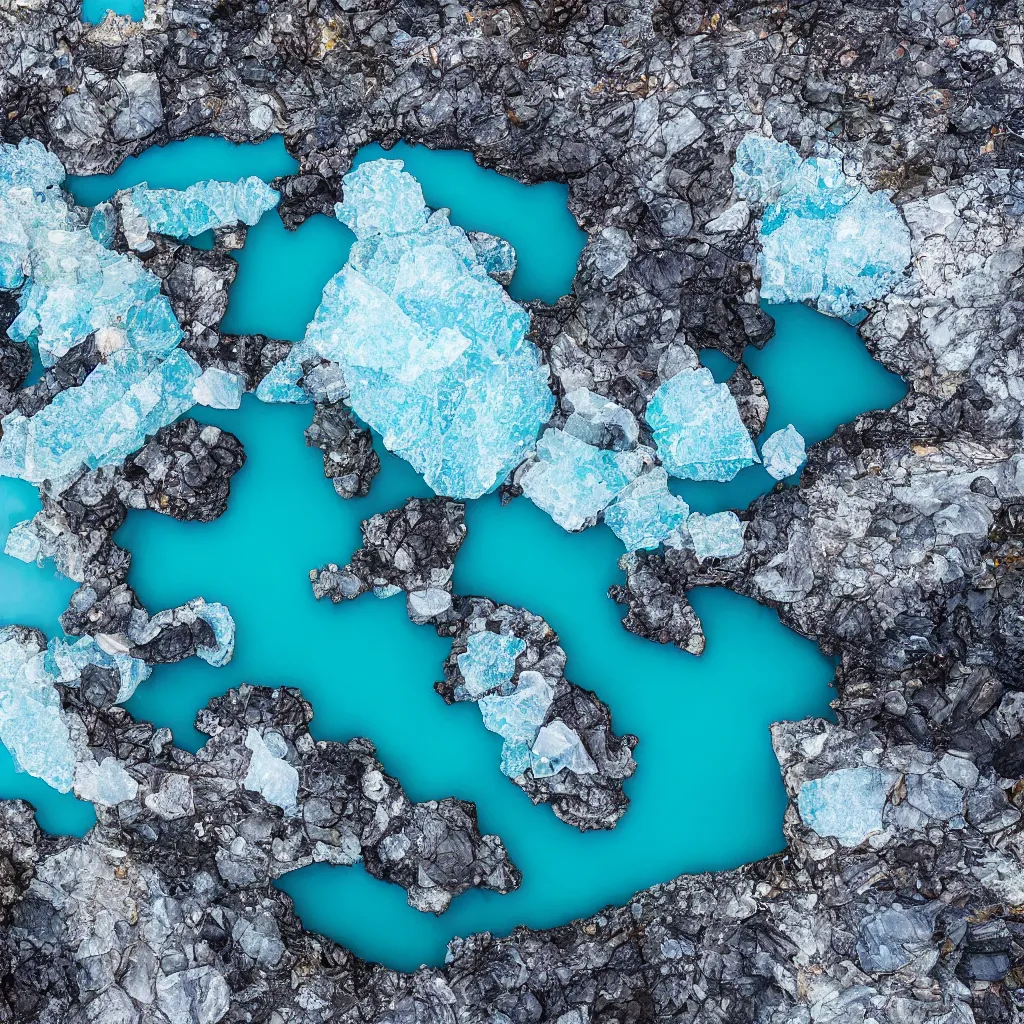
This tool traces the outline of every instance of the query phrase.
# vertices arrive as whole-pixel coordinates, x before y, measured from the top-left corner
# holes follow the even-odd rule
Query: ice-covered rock
[[[653,466],[621,491],[613,503],[604,513],[604,520],[629,551],[657,548],[661,544],[672,547],[682,547],[684,543],[689,506],[683,499],[671,493],[668,488],[668,476],[663,467]]]
[[[694,512],[688,518],[686,524],[697,558],[700,562],[712,557],[727,558],[740,554],[743,548],[743,525],[734,512],[725,511],[706,515]]]
[[[335,212],[358,236],[345,267],[325,287],[322,302],[302,341],[265,377],[256,394],[267,401],[298,401],[305,397],[298,385],[304,360],[326,359],[341,366],[352,411],[382,435],[386,447],[411,463],[436,493],[461,498],[477,497],[497,487],[533,447],[539,429],[549,416],[554,402],[538,350],[526,337],[530,318],[491,277],[463,230],[450,224],[445,210],[429,214],[417,180],[402,170],[402,161],[380,160],[364,164],[344,178],[345,200]]]
[[[765,470],[776,480],[783,480],[795,474],[806,461],[806,451],[804,439],[791,423],[785,427],[772,433],[761,446],[761,456]]]
[[[726,384],[716,383],[710,369],[684,369],[663,383],[653,395],[644,415],[652,431],[660,458],[669,473],[682,479],[728,481],[744,468],[759,461],[755,446],[741,417],[735,400]]]
[[[568,393],[562,403],[569,412],[564,428],[566,432],[595,447],[617,451],[628,451],[636,448],[639,440],[639,424],[631,412],[608,399],[584,388],[578,388]]]
[[[251,751],[249,767],[243,783],[246,789],[259,793],[269,802],[281,808],[288,814],[296,810],[299,778],[297,769],[286,760],[287,743],[281,733],[271,730],[262,735],[257,729],[249,727],[244,745]]]
[[[539,671],[528,670],[521,673],[514,691],[507,695],[496,694],[482,697],[478,703],[486,729],[501,735],[504,740],[501,761],[501,770],[508,778],[516,778],[532,766],[532,748],[543,724],[554,693],[552,686]]]
[[[192,398],[197,404],[216,409],[239,409],[245,389],[245,382],[239,375],[214,366],[205,369],[192,388]]]
[[[801,786],[798,796],[798,810],[803,823],[822,836],[836,837],[843,846],[856,847],[871,834],[882,830],[882,814],[889,792],[895,780],[893,772],[871,767],[839,768],[818,779],[807,781]]]
[[[598,770],[583,744],[579,735],[562,721],[557,719],[539,729],[531,751],[531,769],[536,777],[542,778],[554,776],[565,768],[579,775],[595,774]]]
[[[910,231],[887,191],[872,192],[844,171],[841,157],[811,157],[803,161],[790,144],[750,133],[739,144],[732,173],[739,196],[764,207],[760,227],[761,297],[768,302],[807,301],[823,312],[842,317],[893,289],[911,258]]]
[[[154,232],[180,239],[194,237],[212,229],[243,223],[250,226],[256,224],[265,212],[277,206],[280,194],[255,175],[234,182],[210,180],[202,181],[185,189],[151,189],[144,183],[131,189],[121,197],[123,208],[143,222],[146,232]]]
[[[84,759],[77,764],[74,773],[74,790],[77,798],[107,807],[112,807],[124,801],[133,799],[138,792],[139,786],[135,779],[127,772],[115,757],[107,756],[99,763],[90,759]]]
[[[466,695],[473,699],[498,688],[507,693],[505,686],[514,675],[516,658],[526,647],[526,642],[519,637],[483,630],[470,635],[467,641],[467,651],[459,655],[457,661],[459,669],[465,681],[463,687]]]

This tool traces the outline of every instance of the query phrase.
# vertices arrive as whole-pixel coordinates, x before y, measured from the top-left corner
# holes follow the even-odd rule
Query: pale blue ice
[[[684,546],[689,505],[682,499],[668,490],[668,475],[662,466],[652,466],[636,480],[623,489],[612,504],[604,513],[604,520],[629,551],[656,549],[660,545],[679,548]]]
[[[647,407],[645,417],[652,431],[660,458],[669,473],[682,479],[724,481],[731,480],[740,470],[759,461],[755,446],[741,417],[735,401],[726,384],[716,383],[710,370],[702,368],[685,369],[667,380],[656,390]]]
[[[491,277],[464,231],[450,224],[445,210],[428,212],[417,180],[402,170],[402,161],[378,160],[361,166],[344,177],[345,202],[336,206],[336,215],[358,236],[345,267],[324,288],[323,299],[303,339],[261,384],[256,394],[267,401],[303,401],[310,397],[298,387],[304,363],[327,360],[341,367],[350,406],[358,417],[381,434],[386,447],[409,462],[436,493],[459,498],[475,498],[497,487],[534,446],[538,432],[549,417],[554,402],[539,352],[526,336],[530,318]]]
[[[500,768],[508,778],[517,778],[532,766],[532,748],[546,716],[553,697],[553,688],[541,673],[531,670],[520,673],[516,687],[510,694],[483,696],[478,703],[485,728],[502,736],[504,740]]]
[[[144,184],[130,189],[123,200],[128,216],[133,213],[143,221],[147,230],[181,239],[194,237],[212,229],[231,226],[241,223],[251,226],[257,223],[263,214],[277,206],[280,194],[256,176],[252,176],[235,182],[210,180],[200,182],[183,190],[173,189],[150,189]]]
[[[486,631],[472,633],[467,640],[467,651],[458,656],[457,661],[464,683],[460,688],[470,699],[475,699],[488,692],[500,688],[502,693],[507,692],[505,687],[514,674],[516,659],[521,652],[526,649],[526,642],[519,637]]]
[[[520,476],[519,482],[525,495],[567,531],[578,531],[594,524],[599,514],[633,481],[639,476],[645,464],[645,449],[623,452],[597,448],[560,428],[548,428],[537,443],[535,459]]]
[[[895,777],[893,773],[871,767],[836,769],[821,778],[803,783],[798,796],[798,810],[803,823],[822,836],[835,837],[843,846],[856,847],[871,834],[883,830],[882,813]]]
[[[743,198],[764,207],[760,227],[761,297],[768,302],[804,301],[829,314],[847,318],[870,301],[889,292],[899,282],[911,258],[910,231],[887,190],[872,192],[844,171],[841,157],[811,157],[803,161],[789,144],[750,133],[738,145],[733,171],[736,192]]]
[[[707,515],[695,512],[690,515],[686,525],[697,557],[700,562],[711,557],[725,558],[737,555],[743,550],[743,524],[733,511],[723,511]]]
[[[795,474],[806,461],[806,449],[803,436],[791,425],[773,432],[761,445],[761,457],[766,471],[776,480],[783,480]]]

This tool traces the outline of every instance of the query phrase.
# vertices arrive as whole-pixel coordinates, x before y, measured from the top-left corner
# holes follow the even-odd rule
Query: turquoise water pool
[[[524,606],[545,616],[561,636],[572,680],[595,690],[612,708],[616,731],[639,735],[637,775],[625,786],[632,806],[614,832],[580,834],[530,802],[498,772],[499,738],[483,729],[475,706],[446,706],[432,689],[449,645],[428,628],[410,624],[401,597],[381,602],[370,596],[339,606],[314,601],[307,572],[329,561],[344,563],[359,543],[359,521],[428,489],[405,463],[380,451],[384,467],[366,498],[343,503],[322,475],[320,453],[303,443],[310,408],[265,406],[248,397],[237,412],[194,413],[240,436],[249,460],[234,480],[228,513],[212,524],[185,524],[145,512],[132,512],[116,539],[135,553],[129,580],[152,611],[198,596],[227,603],[239,624],[235,659],[219,671],[196,660],[159,668],[128,705],[134,714],[173,729],[177,743],[195,750],[202,739],[191,723],[207,699],[241,682],[298,686],[314,706],[313,734],[320,740],[370,736],[385,766],[417,800],[454,795],[477,802],[482,829],[501,834],[525,879],[513,895],[467,892],[439,919],[409,909],[402,890],[370,878],[359,868],[308,867],[282,880],[304,922],[367,957],[403,969],[442,961],[448,938],[484,929],[502,933],[519,923],[542,927],[584,914],[678,873],[737,865],[779,850],[785,799],[767,728],[775,720],[827,714],[833,665],[809,642],[782,626],[773,612],[725,591],[698,591],[692,596],[709,640],[701,659],[643,641],[622,629],[606,588],[620,579],[621,545],[605,527],[570,536],[524,499],[502,508],[494,495],[469,504],[469,536],[456,564],[456,589]],[[776,309],[780,336],[747,357],[773,402],[768,430],[792,422],[813,442],[864,409],[892,405],[905,388],[870,358],[851,327],[800,307]],[[450,206],[456,223],[510,237],[521,255],[513,295],[550,300],[568,289],[583,238],[565,209],[566,189],[556,185],[529,188],[482,170],[467,156],[403,147],[408,168],[421,177],[429,203]],[[272,213],[250,232],[225,322],[231,330],[300,338],[326,280],[343,264],[351,236],[335,221],[320,216],[289,234]],[[205,176],[278,175],[295,168],[278,139],[257,147],[234,147],[216,140],[194,140],[145,153],[107,179],[71,181],[77,200],[91,204],[136,181],[179,188]],[[45,571],[0,556],[0,622],[21,622],[53,633],[73,586]],[[0,795],[32,799],[45,829],[82,834],[92,820],[92,809],[13,770],[5,751],[0,757]],[[775,483],[756,467],[727,485],[681,485],[681,492],[700,510],[742,506]],[[0,483],[0,533],[39,507],[31,487],[3,479]],[[729,373],[728,361],[707,357],[717,376]]]

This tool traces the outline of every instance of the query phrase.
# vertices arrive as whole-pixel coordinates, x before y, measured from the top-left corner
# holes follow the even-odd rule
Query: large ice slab
[[[145,438],[180,416],[194,405],[193,388],[202,373],[197,363],[181,349],[175,349],[164,361],[157,361],[138,351],[121,349],[91,372],[82,385],[59,393],[52,402],[30,418],[14,412],[3,420],[4,437],[0,438],[0,475],[21,477],[37,485],[49,479],[58,491],[82,469],[119,463],[143,445]]]
[[[526,337],[530,318],[488,274],[489,258],[483,260],[462,230],[450,224],[445,210],[428,213],[418,181],[402,169],[402,161],[378,160],[363,165],[344,177],[345,199],[335,212],[358,236],[346,266],[326,285],[320,306],[302,341],[263,381],[256,394],[267,401],[298,401],[303,361],[326,359],[341,366],[352,410],[382,436],[386,447],[411,463],[436,493],[459,498],[475,498],[497,487],[534,446],[539,428],[547,421],[554,402],[538,350]]]
[[[122,206],[125,218],[138,218],[141,233],[155,232],[181,239],[194,237],[208,230],[243,223],[250,226],[256,224],[263,214],[277,206],[280,194],[255,175],[236,181],[202,181],[183,190],[171,189],[151,189],[145,184],[134,187],[123,197]]]
[[[741,197],[764,206],[760,229],[761,297],[769,302],[805,301],[832,315],[848,317],[858,308],[893,289],[911,258],[909,229],[887,191],[870,192],[864,185],[845,173],[840,158],[814,157],[802,160],[791,145],[752,133],[744,137],[737,149],[733,172],[736,190]]]
[[[700,368],[683,370],[663,383],[653,395],[646,409],[645,417],[653,433],[659,456],[669,473],[682,479],[728,481],[744,468],[759,461],[755,446],[741,417],[735,400],[725,383],[716,383],[710,370]]]

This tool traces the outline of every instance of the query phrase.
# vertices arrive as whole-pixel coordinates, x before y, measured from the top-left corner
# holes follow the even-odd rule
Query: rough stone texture
[[[323,451],[324,474],[332,483],[339,496],[346,499],[368,494],[373,477],[380,471],[380,460],[373,448],[373,439],[369,430],[357,424],[352,414],[340,403],[316,405],[312,424],[306,430],[306,443]]]
[[[453,639],[453,647],[444,665],[445,679],[434,687],[448,703],[472,698],[456,690],[462,680],[457,657],[466,652],[468,635],[485,630],[521,638],[527,647],[519,657],[517,674],[529,670],[541,673],[555,692],[543,724],[561,720],[579,736],[598,771],[581,775],[567,769],[542,779],[528,769],[512,780],[536,803],[549,803],[557,817],[583,830],[613,827],[629,806],[622,784],[637,768],[631,754],[638,737],[614,735],[609,708],[593,693],[565,679],[566,656],[552,627],[542,618],[524,609],[499,604],[485,597],[459,597],[451,592],[455,558],[467,533],[463,504],[446,498],[409,499],[402,508],[371,517],[362,524],[363,544],[346,567],[331,565],[310,574],[315,596],[341,602],[375,589],[381,598],[404,592],[409,616],[416,623],[433,625],[439,635]]]
[[[165,1021],[596,1022],[1011,1024],[1024,1013],[1024,878],[1020,816],[1024,767],[1019,528],[1022,409],[1021,141],[1024,52],[1018,5],[906,0],[889,4],[733,2],[713,7],[677,2],[460,4],[218,4],[150,0],[143,25],[116,18],[88,28],[58,4],[0,5],[0,91],[5,139],[41,138],[77,173],[107,171],[148,145],[203,132],[246,141],[280,130],[302,170],[276,183],[286,225],[329,209],[359,144],[401,138],[472,150],[484,164],[528,181],[568,181],[571,209],[590,236],[571,295],[552,308],[533,306],[532,335],[547,353],[559,393],[586,386],[641,415],[653,390],[708,345],[734,358],[771,337],[771,318],[757,307],[756,210],[736,201],[729,167],[740,137],[768,129],[807,156],[828,141],[844,155],[844,168],[872,188],[889,188],[911,231],[912,259],[902,284],[869,307],[860,331],[873,353],[910,383],[913,393],[894,413],[866,416],[813,449],[798,488],[771,493],[747,511],[744,553],[700,566],[684,552],[632,557],[623,591],[630,629],[698,649],[699,627],[684,595],[696,583],[720,582],[774,605],[789,623],[838,654],[836,721],[778,725],[772,733],[789,795],[785,853],[733,872],[676,879],[588,920],[551,930],[456,941],[444,968],[403,976],[371,966],[301,929],[284,896],[261,885],[228,890],[213,872],[174,871],[176,846],[131,844],[114,828],[80,842],[42,836],[23,803],[0,804],[0,911],[9,923],[1,938],[0,1015],[15,1021]],[[813,832],[797,811],[803,784],[864,765],[890,773],[879,829],[853,848]],[[207,323],[183,343],[201,364],[242,370],[252,389],[288,347],[262,338],[226,338]],[[71,352],[19,401],[45,402],[96,356]],[[180,302],[198,284],[182,271]],[[134,939],[157,934],[157,950]]]
[[[474,805],[453,798],[414,804],[374,756],[374,745],[361,737],[345,743],[315,742],[307,730],[313,711],[295,690],[243,686],[211,701],[197,718],[196,727],[210,738],[196,755],[173,746],[169,732],[135,720],[122,708],[95,708],[79,690],[65,690],[64,707],[86,723],[88,750],[97,764],[113,757],[138,786],[135,796],[108,809],[97,803],[98,833],[145,857],[145,849],[175,847],[181,860],[177,869],[184,875],[212,869],[225,887],[267,887],[272,879],[314,862],[351,866],[361,860],[371,875],[405,887],[411,905],[423,911],[443,912],[454,896],[476,885],[507,893],[521,880],[497,837],[479,835]],[[276,808],[247,783],[253,729],[265,738],[274,733],[285,749],[284,759],[297,773],[297,795],[293,809]]]

